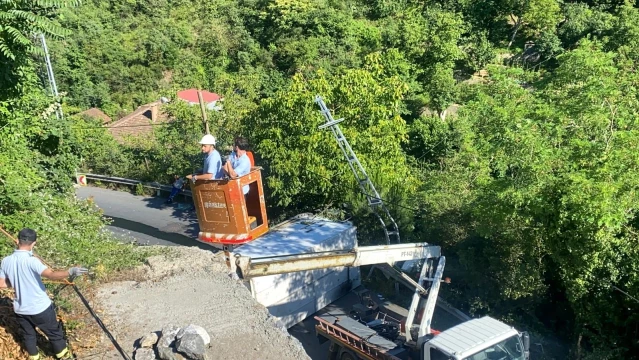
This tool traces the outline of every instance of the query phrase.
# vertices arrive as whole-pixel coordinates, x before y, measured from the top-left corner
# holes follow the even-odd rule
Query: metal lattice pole
[[[380,196],[347,140],[340,128],[338,124],[345,119],[335,120],[321,97],[317,95],[314,100],[319,106],[327,122],[319,127],[319,129],[330,128],[339,146],[347,160],[348,164],[355,176],[358,184],[366,197],[369,206],[380,222],[384,231],[387,244],[390,244],[390,236],[396,237],[396,242],[400,244],[400,238],[398,226],[388,210]],[[391,223],[392,230],[390,232],[380,213],[385,214]]]
[[[59,95],[56,83],[52,66],[49,55],[48,49],[44,35],[45,34],[40,34],[40,38],[44,53],[45,59],[45,63],[46,65],[48,78],[53,96],[58,100]],[[63,113],[60,105],[56,109],[56,116],[58,119],[63,118]]]

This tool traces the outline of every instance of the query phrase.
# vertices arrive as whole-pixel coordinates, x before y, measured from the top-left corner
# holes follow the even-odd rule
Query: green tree
[[[407,138],[406,125],[400,116],[401,102],[406,87],[397,76],[387,77],[376,56],[367,58],[367,66],[361,70],[349,70],[331,75],[320,70],[313,78],[308,79],[299,75],[295,76],[290,87],[279,92],[273,97],[262,101],[257,111],[247,119],[245,126],[250,130],[250,138],[267,171],[265,176],[272,203],[294,209],[308,209],[321,204],[340,204],[348,198],[357,197],[357,186],[335,141],[329,132],[317,129],[325,121],[313,100],[315,95],[321,95],[336,116],[345,118],[342,129],[363,165],[375,180],[379,190],[383,194],[396,185],[404,193],[409,193],[415,189],[417,182],[411,171],[401,145]],[[364,200],[360,193],[359,200]]]
[[[34,37],[41,34],[47,37],[58,37],[68,33],[65,29],[58,24],[54,16],[57,10],[64,7],[77,5],[80,1],[28,0],[10,0],[0,2],[0,70],[0,75],[3,83],[8,85],[1,86],[4,91],[0,95],[0,100],[6,100],[8,96],[16,96],[17,87],[24,83],[29,59],[26,55],[35,54],[42,54],[42,50],[33,42]]]
[[[79,162],[79,154],[73,150],[78,146],[72,142],[71,123],[63,119],[54,119],[54,110],[59,104],[51,103],[37,83],[37,76],[30,60],[34,46],[25,42],[34,32],[43,32],[49,35],[62,33],[55,25],[55,14],[49,11],[69,2],[41,1],[5,1],[0,3],[0,25],[4,47],[0,57],[10,70],[20,72],[6,82],[0,82],[0,147],[0,201],[0,224],[10,232],[15,233],[23,227],[30,227],[39,232],[39,254],[59,267],[80,263],[92,267],[102,276],[101,270],[113,270],[136,264],[146,255],[142,252],[134,253],[131,245],[125,245],[114,242],[109,234],[102,229],[106,221],[93,205],[86,201],[77,200],[72,192],[72,179]],[[1,241],[0,246],[0,256],[4,256],[14,250],[8,241]],[[18,20],[25,21],[17,25]]]
[[[522,314],[546,307],[550,309],[546,315],[566,324],[571,340],[585,348],[597,348],[612,353],[634,354],[633,340],[624,334],[637,324],[637,318],[626,310],[633,307],[632,300],[611,288],[611,284],[636,295],[637,283],[634,275],[638,241],[635,231],[637,198],[635,194],[637,161],[636,152],[636,75],[623,67],[625,61],[614,54],[603,52],[601,44],[583,40],[577,48],[558,57],[558,67],[549,81],[535,82],[534,74],[512,70],[491,69],[491,82],[472,95],[449,132],[436,137],[454,140],[448,148],[438,149],[442,157],[423,175],[430,181],[424,182],[427,234],[441,240],[452,257],[451,265],[453,274],[458,272],[463,279],[453,292],[463,297],[470,311],[496,313],[522,321]],[[567,309],[545,304],[558,296],[567,296]],[[605,303],[614,304],[613,316]]]
[[[453,76],[453,70],[458,60],[464,58],[460,47],[465,29],[465,24],[459,14],[441,8],[437,6],[431,6],[423,9],[413,7],[395,18],[387,18],[383,20],[383,24],[388,26],[384,35],[386,46],[390,48],[397,48],[406,59],[411,62],[411,77],[413,81],[410,97],[420,104],[413,106],[418,109],[426,105],[440,114],[456,99],[456,82]]]
[[[488,39],[488,35],[486,31],[479,32],[473,31],[472,34],[464,39],[464,57],[465,67],[474,72],[483,69],[494,60],[496,54],[493,46]]]
[[[618,306],[615,322],[622,328],[636,325],[637,318],[622,315],[630,300],[619,294],[611,294],[609,284],[618,284],[627,289],[637,289],[636,277],[630,275],[636,262],[638,239],[634,230],[636,214],[634,210],[638,200],[633,190],[637,185],[635,170],[638,164],[635,154],[637,122],[637,93],[635,87],[637,77],[634,71],[621,67],[623,60],[616,63],[615,54],[603,52],[600,44],[582,41],[578,49],[560,57],[561,64],[547,90],[547,97],[559,105],[562,110],[557,120],[563,125],[562,142],[566,154],[565,173],[562,180],[561,201],[556,208],[558,212],[549,246],[554,258],[563,265],[561,273],[577,316],[578,332],[585,335],[597,346],[609,347],[616,335],[608,337],[607,314],[595,310],[599,305],[611,301]],[[628,349],[634,348],[630,343],[625,343]]]
[[[579,40],[588,35],[592,37],[596,36],[601,38],[613,27],[614,15],[604,11],[599,8],[592,8],[583,3],[568,3],[564,5],[563,13],[566,19],[558,28],[558,34],[562,41],[565,48],[573,48]]]

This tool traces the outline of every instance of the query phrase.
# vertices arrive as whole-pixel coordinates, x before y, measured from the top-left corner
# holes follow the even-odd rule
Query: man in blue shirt
[[[223,176],[221,156],[215,148],[216,140],[212,135],[208,134],[203,136],[199,143],[201,146],[201,150],[205,157],[202,170],[200,174],[187,175],[186,178],[191,179],[194,181],[201,180],[221,179]]]
[[[0,289],[12,286],[15,290],[14,310],[19,324],[24,334],[24,342],[30,360],[38,360],[40,357],[36,342],[36,327],[46,334],[52,346],[57,359],[71,359],[71,354],[68,349],[61,325],[58,321],[53,304],[46,293],[41,277],[53,280],[61,280],[70,276],[75,277],[86,273],[87,269],[76,267],[66,270],[55,271],[49,268],[33,255],[32,251],[36,243],[37,235],[33,229],[24,228],[19,233],[18,249],[11,255],[3,259],[0,266]]]
[[[229,158],[223,168],[224,171],[229,177],[234,178],[240,177],[249,173],[251,169],[251,163],[249,158],[246,154],[248,147],[248,142],[245,138],[237,137],[234,141],[234,151]],[[249,191],[249,185],[245,185],[242,192],[246,195]]]

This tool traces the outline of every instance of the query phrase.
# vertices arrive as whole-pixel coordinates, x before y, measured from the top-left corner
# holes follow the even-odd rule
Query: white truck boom
[[[427,243],[404,244],[358,247],[351,250],[334,251],[258,258],[253,258],[242,256],[236,257],[236,264],[243,278],[272,275],[298,271],[320,269],[334,267],[347,267],[378,264],[394,264],[395,262],[433,258],[439,258],[441,254],[441,248]]]

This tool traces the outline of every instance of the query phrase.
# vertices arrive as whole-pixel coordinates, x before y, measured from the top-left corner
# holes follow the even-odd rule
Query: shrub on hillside
[[[75,199],[73,192],[74,169],[78,168],[80,157],[77,150],[82,146],[82,140],[72,136],[69,130],[75,125],[70,121],[56,119],[51,111],[46,110],[48,101],[35,86],[21,98],[0,103],[0,185],[0,225],[15,235],[22,227],[30,227],[38,232],[37,252],[53,266],[63,267],[78,264],[91,267],[97,266],[106,271],[132,266],[142,260],[144,253],[134,251],[134,246],[121,244],[113,240],[110,233],[103,231],[107,221],[95,206],[88,201]],[[3,236],[0,246],[0,256],[7,256],[14,248],[13,242]]]

